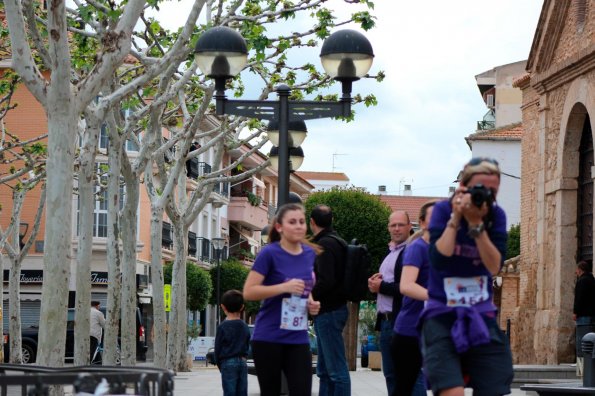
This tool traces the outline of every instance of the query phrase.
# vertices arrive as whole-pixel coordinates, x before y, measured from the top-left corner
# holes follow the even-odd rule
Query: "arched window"
[[[587,115],[584,122],[579,151],[579,165],[578,188],[577,194],[578,198],[577,212],[577,235],[578,247],[577,260],[593,260],[593,182],[591,170],[594,164],[594,157],[592,133],[589,116]]]

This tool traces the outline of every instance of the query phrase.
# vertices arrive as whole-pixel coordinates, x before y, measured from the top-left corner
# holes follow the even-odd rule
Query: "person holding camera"
[[[490,158],[472,158],[464,167],[460,179],[460,184],[451,199],[439,202],[434,207],[430,224],[430,269],[428,285],[429,299],[422,314],[422,349],[424,357],[424,371],[434,393],[443,396],[464,396],[464,387],[472,387],[477,394],[494,395],[508,395],[513,377],[512,357],[508,340],[496,322],[497,309],[492,300],[493,294],[492,277],[499,272],[505,258],[507,237],[506,216],[502,208],[497,205],[496,198],[500,182],[500,170],[497,161]]]

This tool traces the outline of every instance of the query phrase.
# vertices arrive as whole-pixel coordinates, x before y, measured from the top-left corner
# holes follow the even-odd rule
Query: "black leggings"
[[[260,396],[278,396],[281,392],[281,371],[285,374],[287,381],[290,396],[310,396],[312,385],[312,358],[309,344],[284,344],[259,341],[253,341],[252,346],[253,356],[260,389]]]
[[[419,340],[415,337],[401,335],[393,333],[391,344],[391,354],[393,361],[395,376],[395,387],[392,396],[409,396],[411,395],[422,367],[422,357]]]

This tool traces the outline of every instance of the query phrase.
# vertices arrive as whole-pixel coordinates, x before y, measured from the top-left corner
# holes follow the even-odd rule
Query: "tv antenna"
[[[340,153],[336,152],[332,154],[332,172],[335,172],[336,168],[337,169],[335,165],[335,161],[337,156],[350,155],[346,153]]]

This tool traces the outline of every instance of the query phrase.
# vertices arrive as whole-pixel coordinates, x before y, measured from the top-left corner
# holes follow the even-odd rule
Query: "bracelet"
[[[460,225],[453,220],[454,219],[449,219],[447,223],[447,227],[454,228],[452,229],[458,230],[459,226]]]

